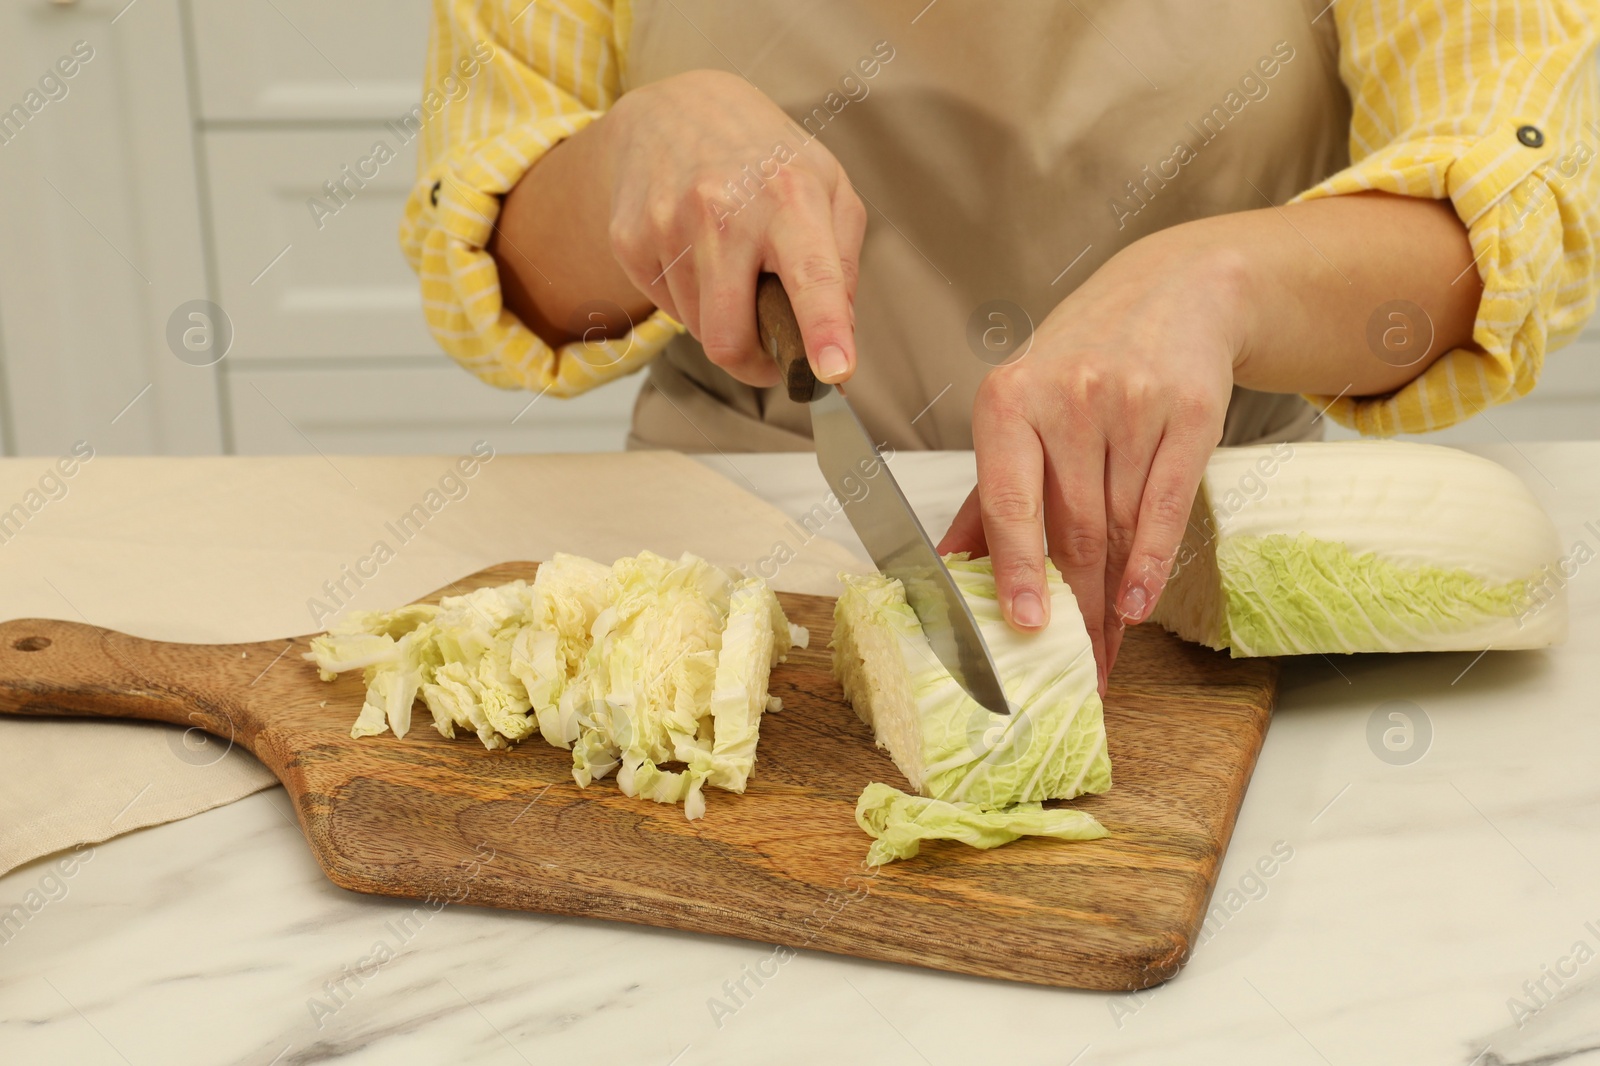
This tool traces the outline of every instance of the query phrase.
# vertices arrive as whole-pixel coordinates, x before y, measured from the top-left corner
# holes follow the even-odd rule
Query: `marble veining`
[[[422,904],[354,895],[330,885],[314,864],[278,788],[176,823],[102,842],[70,878],[48,883],[49,859],[0,877],[0,913],[35,890],[53,897],[22,927],[0,929],[0,1062],[97,1064],[520,1063],[739,1064],[783,1062],[1143,1064],[1188,1063],[1529,1065],[1600,1063],[1600,957],[1577,960],[1579,940],[1600,952],[1600,791],[1594,771],[1600,740],[1593,690],[1600,663],[1600,579],[1586,567],[1572,582],[1572,639],[1559,652],[1304,659],[1286,665],[1282,698],[1221,873],[1209,929],[1189,966],[1169,984],[1143,993],[1108,995],[1044,989],[800,951],[775,964],[771,945],[585,920],[500,912],[456,903],[404,925]],[[1600,443],[1481,448],[1526,478],[1571,542],[1600,514]],[[892,467],[936,538],[972,484],[970,454],[898,455]],[[809,455],[723,457],[789,515],[800,516],[827,494]],[[1407,766],[1384,762],[1367,746],[1367,720],[1381,703],[1410,700],[1432,723],[1427,754]],[[821,533],[860,552],[842,518]],[[726,990],[752,971],[771,975],[746,981],[735,1003]]]

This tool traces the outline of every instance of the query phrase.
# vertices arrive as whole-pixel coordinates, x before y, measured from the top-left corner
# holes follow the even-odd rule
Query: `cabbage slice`
[[[1109,835],[1102,825],[1088,813],[1070,808],[1044,809],[1040,803],[1022,803],[998,810],[987,810],[975,804],[953,802],[909,795],[888,785],[874,782],[863,791],[856,809],[857,824],[875,840],[868,852],[867,863],[877,865],[918,855],[922,840],[950,838],[980,849],[998,847],[1025,836],[1041,836],[1070,840],[1097,839]]]
[[[849,700],[916,791],[924,797],[957,805],[956,811],[1003,816],[1032,810],[1024,805],[1106,791],[1112,782],[1092,647],[1072,593],[1053,566],[1047,565],[1052,624],[1031,634],[1015,630],[1002,618],[990,559],[970,560],[963,553],[945,559],[987,642],[1014,713],[994,715],[966,694],[934,655],[899,581],[881,574],[840,576],[845,587],[835,610],[834,669]],[[919,828],[905,820],[930,808],[887,803],[878,829],[892,839],[915,839]],[[994,817],[985,824],[1017,826],[1053,824],[1048,820]],[[950,825],[975,826],[971,818],[961,821],[941,807],[933,809]],[[875,847],[876,856],[899,857],[900,845]]]
[[[389,612],[356,612],[327,634],[314,638],[309,654],[326,681],[348,669],[363,669],[368,694],[351,736],[408,731],[413,700],[420,697],[444,737],[466,728],[491,750],[540,734],[548,743],[572,750],[574,779],[582,786],[614,773],[624,793],[683,805],[691,819],[704,814],[703,784],[743,792],[754,765],[761,713],[767,709],[769,672],[807,632],[788,623],[774,593],[759,579],[746,579],[687,553],[675,561],[647,552],[606,565],[562,553],[540,567],[533,584],[520,581]]]
[[[1436,651],[1531,648],[1558,644],[1566,637],[1567,607],[1558,536],[1551,520],[1519,477],[1488,459],[1451,448],[1387,440],[1265,445],[1217,449],[1207,466],[1173,573],[1151,619],[1182,637],[1240,657],[1316,653]]]
[[[743,793],[754,763],[761,716],[770,707],[765,678],[790,646],[790,627],[774,594],[759,580],[748,580],[733,590],[711,695],[713,742],[708,762],[709,781],[720,788]]]

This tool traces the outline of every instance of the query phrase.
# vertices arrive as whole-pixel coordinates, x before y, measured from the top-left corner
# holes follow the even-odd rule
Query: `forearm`
[[[626,276],[612,252],[608,232],[611,213],[611,188],[606,141],[608,121],[604,116],[556,146],[538,160],[504,198],[501,214],[488,248],[497,266],[505,306],[549,345],[559,345],[577,339],[582,330],[596,324],[589,314],[599,309],[607,335],[620,336],[655,309]]]
[[[1234,380],[1239,386],[1264,391],[1356,396],[1383,394],[1407,384],[1444,352],[1470,344],[1482,290],[1466,229],[1448,202],[1375,193],[1327,198],[1294,205],[1206,218],[1146,238],[1163,243],[1160,254],[1194,260],[1216,273],[1220,298],[1230,303],[1234,329]],[[1380,307],[1405,300],[1424,313],[1400,306],[1379,316]],[[1432,343],[1424,350],[1418,339],[1425,343],[1431,323]],[[1375,315],[1378,336],[1368,337]]]

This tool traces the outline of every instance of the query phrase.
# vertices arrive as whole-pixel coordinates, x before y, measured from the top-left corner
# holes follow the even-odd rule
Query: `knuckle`
[[[1020,558],[1000,559],[996,558],[993,563],[996,579],[1001,586],[1014,588],[1043,586],[1043,568],[1026,559]]]
[[[986,519],[1007,524],[1031,523],[1039,519],[1042,509],[1038,495],[1020,486],[1004,485],[986,488],[980,496],[980,507]]]
[[[1217,414],[1219,405],[1207,392],[1198,388],[1190,387],[1179,387],[1168,399],[1169,416],[1174,423],[1188,427],[1197,427],[1209,424]]]
[[[614,257],[624,265],[634,264],[646,255],[647,243],[645,235],[636,227],[620,220],[613,220],[608,229],[608,238]]]
[[[1160,586],[1166,581],[1170,570],[1177,557],[1176,550],[1162,557],[1151,553],[1129,561],[1127,580],[1139,584],[1149,586]]]
[[[1131,554],[1135,541],[1135,532],[1133,527],[1118,523],[1112,523],[1106,530],[1105,544],[1107,553],[1113,558],[1126,558]]]
[[[1077,367],[1069,382],[1064,387],[1067,397],[1076,402],[1093,404],[1105,398],[1109,390],[1110,382],[1107,374],[1102,368],[1091,363],[1084,363]]]
[[[1096,565],[1104,561],[1106,554],[1106,537],[1093,528],[1082,525],[1071,525],[1052,541],[1053,553],[1068,567],[1080,567]]]
[[[1021,363],[993,370],[983,378],[977,391],[977,402],[982,408],[1001,418],[1024,416],[1028,408],[1029,389],[1026,380],[1018,368]]]
[[[840,267],[844,283],[847,289],[851,291],[855,290],[859,281],[859,262],[853,258],[841,259]]]
[[[690,181],[688,199],[698,207],[705,207],[722,200],[722,186],[714,175],[708,174],[699,174]]]
[[[692,198],[688,209],[685,213],[686,218],[692,211],[695,227],[701,232],[707,230],[724,230],[735,216],[717,196],[703,196],[697,193]]]
[[[1031,390],[1025,401],[1030,405],[1037,405],[1047,418],[1062,424],[1078,426],[1088,419],[1090,424],[1098,428],[1099,423],[1093,413],[1097,408],[1097,399],[1085,385],[1083,379],[1075,374],[1064,379],[1057,377],[1047,379]]]
[[[783,167],[769,182],[769,186],[780,203],[792,205],[815,196],[817,179],[804,167]]]
[[[840,206],[844,219],[854,225],[864,225],[868,219],[867,210],[863,202],[852,188],[846,187],[842,192],[840,198]]]
[[[1192,500],[1174,489],[1163,489],[1154,493],[1141,507],[1141,517],[1155,522],[1164,527],[1181,526],[1186,522],[1192,506]]]
[[[1146,410],[1151,399],[1158,396],[1163,390],[1163,384],[1154,377],[1144,374],[1135,374],[1126,378],[1122,383],[1122,391],[1129,406],[1137,410]]]
[[[815,253],[799,257],[790,266],[793,287],[800,294],[814,293],[841,285],[843,281],[841,263],[829,256]]]
[[[648,228],[657,234],[666,234],[674,231],[679,215],[680,209],[679,202],[665,196],[652,198],[645,206],[644,215]]]

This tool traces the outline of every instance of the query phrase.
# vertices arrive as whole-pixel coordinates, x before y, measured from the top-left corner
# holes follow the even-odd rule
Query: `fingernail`
[[[1042,602],[1037,592],[1030,590],[1022,590],[1015,595],[1012,602],[1013,617],[1018,625],[1029,628],[1035,628],[1043,625],[1045,621]]]
[[[1143,621],[1143,617],[1148,603],[1148,595],[1143,587],[1135,585],[1126,590],[1123,594],[1119,606],[1119,612],[1125,624],[1137,624]]]
[[[831,382],[843,377],[848,371],[849,366],[845,351],[837,345],[827,345],[818,354],[817,364],[820,377],[825,381]]]

